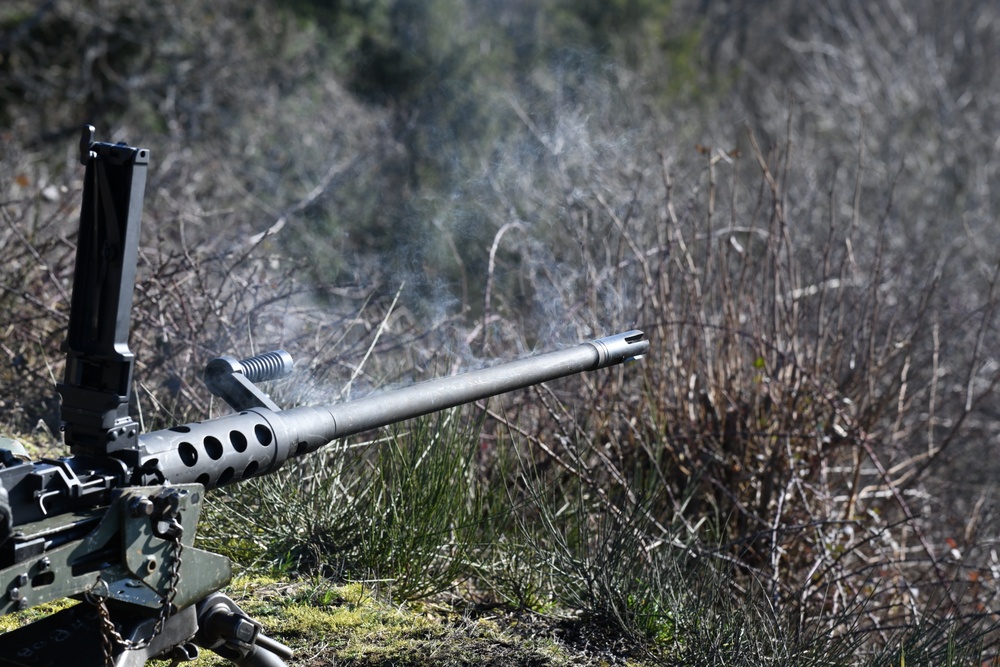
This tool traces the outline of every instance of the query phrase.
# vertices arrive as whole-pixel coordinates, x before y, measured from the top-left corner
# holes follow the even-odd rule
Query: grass
[[[359,583],[336,585],[320,580],[303,580],[291,583],[285,579],[255,576],[236,578],[228,591],[248,613],[265,623],[268,634],[293,648],[296,654],[293,664],[309,666],[330,664],[374,667],[389,665],[528,665],[551,667],[585,664],[618,664],[636,667],[650,663],[641,659],[624,660],[610,653],[603,662],[588,655],[600,653],[602,647],[573,642],[569,631],[541,624],[531,617],[499,609],[477,611],[455,607],[442,601],[407,605],[391,604],[371,586]],[[212,654],[204,653],[192,666],[229,664]],[[590,634],[597,639],[602,633],[594,627]],[[589,634],[577,627],[576,632],[582,636]]]

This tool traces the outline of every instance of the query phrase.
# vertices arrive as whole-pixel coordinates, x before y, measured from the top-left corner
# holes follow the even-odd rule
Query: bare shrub
[[[494,416],[524,437],[524,455],[545,480],[523,487],[529,507],[537,488],[557,488],[568,499],[566,475],[583,485],[594,522],[603,514],[621,517],[645,550],[673,545],[733,564],[798,623],[825,623],[831,632],[863,632],[878,645],[899,624],[914,624],[933,612],[952,618],[979,614],[995,596],[990,557],[975,544],[987,518],[980,489],[960,493],[950,479],[952,452],[979,438],[1000,376],[986,351],[996,326],[995,267],[969,271],[953,248],[976,247],[976,229],[952,236],[947,251],[914,250],[897,206],[909,207],[920,179],[902,170],[876,196],[866,134],[855,137],[854,163],[831,171],[802,150],[794,115],[786,124],[787,143],[765,154],[752,132],[725,145],[656,150],[657,122],[606,96],[590,97],[586,111],[519,102],[526,132],[510,141],[476,191],[482,223],[496,231],[489,252],[487,295],[478,329],[483,346],[505,340],[531,347],[510,324],[530,313],[543,339],[580,337],[637,322],[655,341],[642,386],[615,373],[554,394],[536,393],[533,402]],[[964,534],[942,510],[950,504],[976,506],[974,524]],[[548,528],[529,530],[525,539],[545,544],[545,532],[566,527],[553,521]],[[588,548],[596,555],[606,547],[592,532]],[[592,575],[609,566],[593,562]]]

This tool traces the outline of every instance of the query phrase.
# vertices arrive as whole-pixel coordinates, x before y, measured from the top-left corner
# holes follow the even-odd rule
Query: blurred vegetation
[[[999,250],[996,237],[1000,13],[987,1],[889,3],[703,0],[512,0],[191,1],[170,8],[118,0],[11,1],[0,7],[0,360],[0,424],[37,442],[58,432],[54,382],[60,375],[81,176],[75,153],[80,124],[92,122],[102,140],[123,140],[152,149],[131,347],[138,358],[135,410],[147,430],[217,413],[198,373],[211,357],[285,346],[296,355],[301,372],[270,392],[283,404],[336,400],[636,326],[647,330],[654,349],[641,365],[562,382],[336,448],[217,500],[205,539],[252,569],[369,582],[388,600],[446,599],[543,618],[601,647],[594,664],[620,650],[674,664],[975,664],[996,659],[998,586],[996,487]]]

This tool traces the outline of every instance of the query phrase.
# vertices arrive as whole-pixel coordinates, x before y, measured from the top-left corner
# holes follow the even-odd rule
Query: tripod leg
[[[201,646],[215,652],[240,667],[286,667],[284,661],[292,657],[292,649],[264,635],[260,623],[252,619],[231,599],[220,593],[214,593],[197,604],[197,611],[199,631],[194,640]]]

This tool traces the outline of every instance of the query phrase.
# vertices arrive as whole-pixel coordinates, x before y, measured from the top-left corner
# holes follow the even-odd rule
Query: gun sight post
[[[64,347],[67,357],[64,381],[57,386],[62,398],[61,416],[67,442],[75,454],[99,456],[135,446],[139,426],[129,413],[134,356],[127,346],[136,270],[140,221],[149,156],[149,150],[124,145],[94,142],[94,127],[85,125],[80,142],[80,160],[86,166],[68,332]]]

